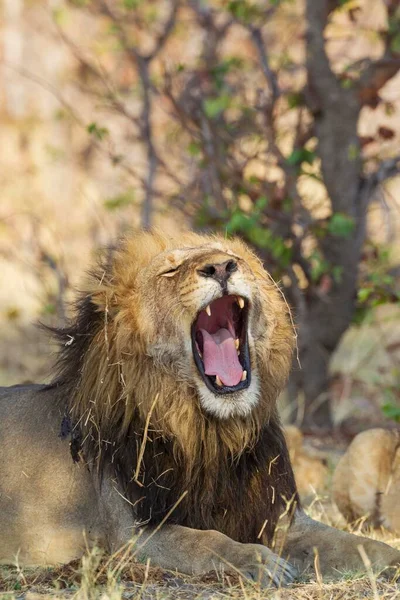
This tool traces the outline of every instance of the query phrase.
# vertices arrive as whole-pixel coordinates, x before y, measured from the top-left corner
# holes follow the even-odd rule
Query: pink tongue
[[[204,329],[200,330],[203,336],[203,361],[206,375],[218,375],[225,386],[236,386],[240,381],[242,376],[243,370],[238,359],[237,351],[234,338],[228,329],[222,328],[212,335]]]

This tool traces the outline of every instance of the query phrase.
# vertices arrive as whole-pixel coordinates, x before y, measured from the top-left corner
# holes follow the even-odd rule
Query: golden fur
[[[399,507],[400,489],[400,431],[379,429],[371,429],[357,435],[352,442],[336,468],[333,480],[333,496],[338,507],[347,520],[354,522],[359,519],[363,519],[370,525],[377,527],[382,526],[400,534],[400,511]]]

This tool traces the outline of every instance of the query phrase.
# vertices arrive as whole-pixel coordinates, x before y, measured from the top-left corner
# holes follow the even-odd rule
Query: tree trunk
[[[342,336],[351,323],[356,293],[359,261],[365,234],[366,207],[362,192],[362,163],[357,128],[360,105],[355,91],[343,88],[331,69],[325,50],[324,30],[328,13],[328,0],[307,0],[307,67],[308,79],[306,101],[313,115],[323,178],[332,207],[332,214],[340,213],[352,219],[356,228],[350,237],[338,237],[328,234],[319,242],[319,248],[332,270],[327,276],[328,285],[326,289],[312,289],[297,308],[299,331],[299,355],[301,368],[294,369],[289,388],[292,400],[297,399],[299,417],[299,391],[303,391],[303,427],[307,429],[314,426],[330,427],[332,423],[329,400],[328,369],[330,359]]]
[[[296,408],[294,416],[295,420],[300,423],[304,430],[325,429],[332,427],[332,419],[329,392],[329,366],[332,355],[338,345],[343,334],[351,323],[356,290],[357,272],[357,263],[346,266],[346,275],[338,283],[334,285],[330,293],[316,296],[306,303],[306,308],[298,323],[299,331],[298,341],[300,368],[296,358],[289,384],[289,396]],[[351,257],[358,257],[357,249],[351,248]]]

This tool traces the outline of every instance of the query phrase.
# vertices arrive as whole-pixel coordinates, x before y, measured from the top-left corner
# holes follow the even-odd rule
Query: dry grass
[[[4,569],[0,576],[0,598],[10,600],[22,599],[31,600],[47,597],[56,600],[73,598],[77,600],[121,600],[125,598],[142,600],[151,598],[163,600],[176,598],[186,600],[219,598],[253,600],[264,599],[279,600],[355,600],[361,598],[367,598],[393,600],[400,598],[400,587],[398,583],[382,578],[344,574],[340,580],[335,582],[312,581],[296,584],[288,588],[272,589],[260,589],[258,585],[242,581],[236,574],[226,574],[222,579],[211,573],[202,577],[188,577],[135,563],[121,569],[112,565],[105,569],[82,566],[78,561],[57,569],[45,569],[22,572],[17,569]]]
[[[188,600],[218,599],[235,600],[356,600],[363,598],[393,600],[400,599],[400,572],[395,573],[391,579],[371,574],[342,573],[338,581],[326,581],[319,575],[301,579],[294,585],[288,588],[261,589],[257,584],[242,580],[237,573],[226,573],[222,576],[212,572],[195,578],[126,559],[126,554],[109,557],[102,556],[98,550],[93,550],[82,558],[57,568],[22,569],[18,566],[10,567],[0,566],[0,600],[65,600],[121,600],[125,599]],[[362,521],[354,527],[345,526],[347,530],[384,541],[400,549],[400,539],[385,531],[362,531]],[[329,505],[317,500],[308,511],[312,516],[330,524],[337,524],[336,512],[329,509]]]

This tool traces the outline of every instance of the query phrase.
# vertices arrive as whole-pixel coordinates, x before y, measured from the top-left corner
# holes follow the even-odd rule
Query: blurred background
[[[34,323],[60,324],[67,322],[74,291],[99,250],[130,228],[157,226],[176,234],[184,227],[240,235],[255,248],[291,304],[298,333],[298,348],[290,381],[282,400],[282,416],[308,430],[336,428],[350,435],[373,425],[395,426],[400,420],[400,10],[398,0],[0,0],[0,326],[0,385],[48,379],[54,346]]]

